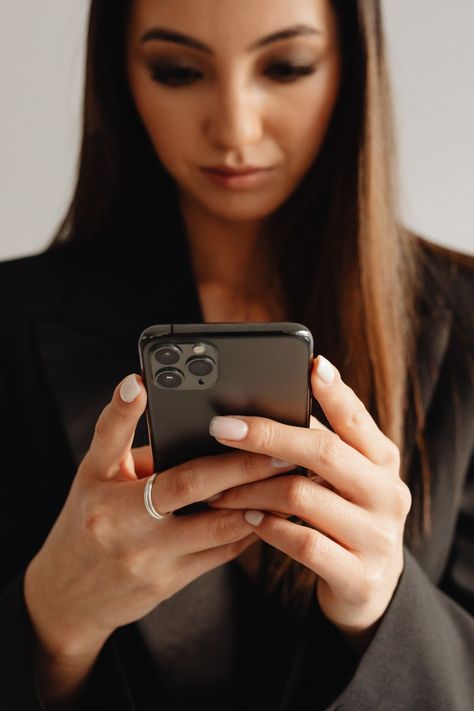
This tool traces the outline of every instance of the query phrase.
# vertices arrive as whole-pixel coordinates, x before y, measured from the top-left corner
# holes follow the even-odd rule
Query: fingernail
[[[120,388],[120,396],[123,401],[127,403],[131,403],[136,399],[140,392],[140,387],[134,374],[131,374],[125,378]]]
[[[276,458],[272,458],[272,465],[277,468],[285,468],[290,466],[294,466],[292,463],[281,459]]]
[[[248,424],[242,420],[230,417],[217,416],[212,418],[209,429],[209,433],[216,438],[234,440],[240,440],[244,438],[248,431]]]
[[[211,502],[216,500],[220,498],[222,494],[223,493],[217,493],[217,494],[208,498],[203,501],[207,502]]]
[[[325,384],[330,384],[334,381],[335,375],[335,371],[331,363],[327,359],[320,355],[318,358],[318,363],[316,371],[318,375]]]
[[[263,512],[255,510],[247,510],[244,515],[245,520],[249,523],[254,526],[258,526],[261,522],[263,520],[264,514]]]

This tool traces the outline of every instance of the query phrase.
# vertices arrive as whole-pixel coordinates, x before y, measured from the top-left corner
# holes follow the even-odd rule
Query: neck
[[[195,204],[185,196],[180,195],[180,204],[186,231],[195,277],[199,286],[218,285],[233,293],[245,293],[249,287],[247,276],[254,263],[254,251],[263,226],[263,220],[242,223],[227,221],[198,209]]]

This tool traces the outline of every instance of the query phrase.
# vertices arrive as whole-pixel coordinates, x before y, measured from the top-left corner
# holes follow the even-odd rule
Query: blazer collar
[[[137,232],[136,240],[125,243],[114,244],[113,239],[95,249],[88,247],[73,251],[68,267],[71,271],[71,281],[58,310],[58,320],[67,325],[114,339],[127,339],[136,334],[137,329],[162,321],[186,322],[186,318],[197,322],[201,317],[201,309],[182,218],[178,212],[172,221],[169,217],[159,229],[150,224],[142,226]]]
[[[162,232],[156,236],[121,247],[90,249],[73,249],[62,258],[61,269],[68,271],[67,285],[60,296],[57,307],[51,318],[36,321],[35,327],[42,364],[77,467],[89,447],[97,417],[110,399],[118,382],[130,372],[140,373],[138,338],[143,329],[155,323],[198,322],[202,320],[200,301],[182,224],[180,220],[172,232]],[[148,442],[144,416],[138,425],[135,447]]]
[[[134,246],[130,244],[120,247],[80,250],[72,250],[70,259],[64,262],[70,278],[52,318],[35,324],[42,362],[77,466],[89,447],[95,423],[101,411],[109,401],[117,383],[130,372],[140,372],[137,342],[142,330],[155,323],[196,323],[204,320],[186,239],[183,220],[179,215],[173,224],[169,223],[154,237],[150,232]],[[407,457],[411,456],[415,439],[414,398],[424,412],[428,410],[450,336],[452,315],[450,310],[431,300],[429,293],[421,312],[421,325],[417,348],[417,367],[419,387],[411,393],[406,421]],[[148,442],[144,417],[137,428],[135,446]]]
[[[404,462],[403,462],[407,476],[411,476],[411,467],[413,463],[414,447],[420,424],[416,418],[417,412],[421,414],[423,425],[432,400],[436,385],[438,381],[443,360],[448,347],[452,328],[453,315],[451,310],[439,304],[424,304],[421,315],[421,323],[416,348],[416,371],[408,386],[408,393],[404,432],[405,443]]]

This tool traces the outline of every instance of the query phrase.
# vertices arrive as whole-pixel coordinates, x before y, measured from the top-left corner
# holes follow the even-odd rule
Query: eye
[[[300,77],[307,76],[313,74],[316,69],[315,65],[298,65],[286,62],[279,62],[270,66],[266,73],[273,78],[282,83],[288,83],[296,80]]]
[[[191,83],[201,75],[200,72],[192,68],[183,66],[161,65],[158,65],[151,67],[151,76],[154,81],[169,86],[183,86]]]
[[[166,64],[151,66],[151,76],[153,80],[166,86],[175,87],[185,86],[193,83],[203,75],[197,70],[190,67]],[[289,83],[294,81],[301,77],[310,75],[314,73],[316,69],[315,65],[299,65],[286,62],[279,62],[273,64],[266,70],[266,74],[280,83]]]

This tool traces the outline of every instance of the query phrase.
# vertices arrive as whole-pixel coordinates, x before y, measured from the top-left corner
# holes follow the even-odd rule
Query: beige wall
[[[85,0],[0,0],[0,259],[38,252],[47,244],[67,205],[73,184],[78,150],[85,27],[88,4]],[[438,242],[474,253],[474,93],[472,88],[474,0],[383,0],[396,100],[403,192],[402,213],[410,226]]]

